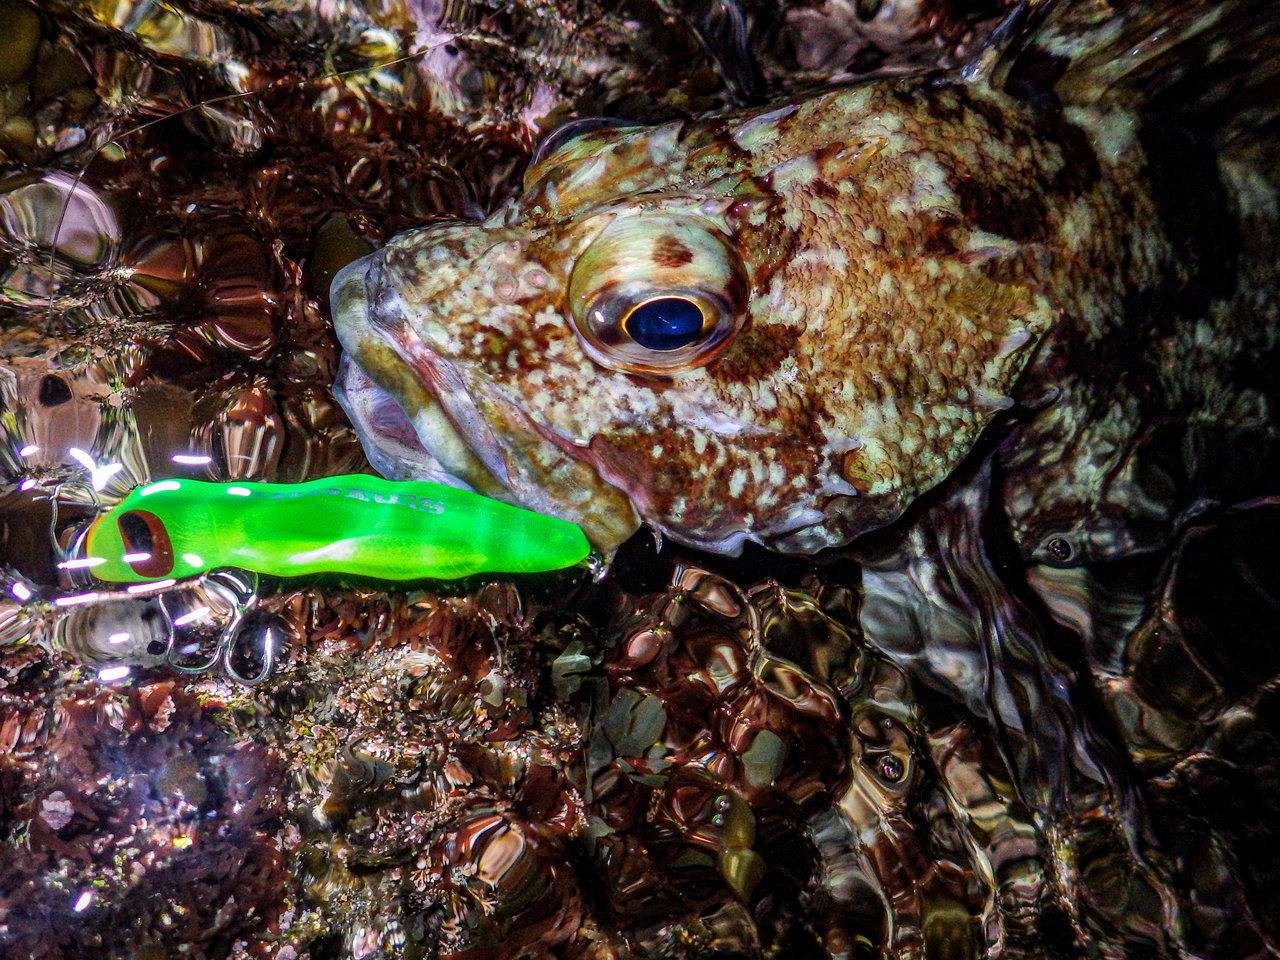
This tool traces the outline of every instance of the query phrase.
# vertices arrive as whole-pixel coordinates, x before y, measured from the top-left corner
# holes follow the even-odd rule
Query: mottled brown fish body
[[[1068,312],[1044,340],[1016,393],[1037,412],[1005,440],[1000,459],[1004,502],[1014,537],[1028,558],[1060,564],[1105,560],[1161,548],[1171,540],[1181,522],[1201,510],[1274,491],[1280,468],[1280,379],[1274,375],[1280,358],[1280,254],[1276,185],[1237,153],[1239,141],[1220,150],[1215,139],[1161,119],[1074,111],[1102,155],[1111,202],[1069,207],[1065,233],[1090,238],[1089,255],[1054,266],[1054,291]]]
[[[1025,398],[1041,404],[1071,391],[1061,364],[1065,344],[1095,340],[1123,321],[1126,290],[1164,283],[1178,260],[1144,171],[1148,161],[1131,114],[1028,104],[986,87],[917,78],[835,90],[796,105],[690,123],[596,131],[571,140],[529,169],[524,194],[482,224],[435,225],[407,234],[345,271],[335,283],[335,315],[344,344],[378,386],[414,409],[433,408],[417,431],[430,454],[464,482],[581,524],[599,549],[611,551],[642,518],[678,541],[731,553],[749,539],[786,552],[815,552],[887,523],[958,467],[995,416]],[[704,320],[695,340],[656,350],[636,340],[633,313],[648,302],[672,297],[696,304]]]

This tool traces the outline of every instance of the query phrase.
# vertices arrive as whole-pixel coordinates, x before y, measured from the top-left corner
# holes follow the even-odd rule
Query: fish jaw
[[[351,263],[335,277],[331,297],[335,326],[344,349],[343,369],[336,392],[360,436],[370,460],[384,475],[398,479],[425,479],[474,490],[492,498],[574,522],[585,531],[594,549],[608,555],[639,528],[640,522],[626,495],[600,478],[584,460],[566,454],[567,441],[541,429],[500,397],[478,392],[484,403],[478,404],[453,365],[427,346],[398,308],[371,304],[367,291],[368,275],[379,272],[379,252]]]
[[[487,469],[453,428],[432,393],[420,383],[403,375],[403,362],[371,322],[365,282],[366,269],[375,254],[354,261],[337,274],[332,285],[331,300],[336,330],[344,349],[335,396],[346,411],[363,442],[370,462],[387,478],[401,480],[427,480],[457,486],[504,500],[505,487]]]

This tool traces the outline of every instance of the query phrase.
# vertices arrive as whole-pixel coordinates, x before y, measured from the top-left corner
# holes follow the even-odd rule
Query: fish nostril
[[[514,277],[509,274],[501,274],[493,280],[492,287],[495,296],[500,299],[509,302],[514,300],[518,292],[518,286]]]

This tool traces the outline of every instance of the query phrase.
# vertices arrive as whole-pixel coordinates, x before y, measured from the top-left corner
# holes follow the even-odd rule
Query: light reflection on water
[[[74,536],[93,512],[139,484],[171,476],[290,481],[363,468],[360,446],[329,393],[338,357],[325,315],[326,279],[349,258],[422,219],[484,211],[510,187],[544,122],[619,101],[623,114],[722,107],[724,95],[693,41],[665,21],[599,19],[586,30],[578,4],[494,10],[453,3],[420,6],[413,30],[397,6],[279,5],[271,24],[150,4],[73,5],[29,44],[15,28],[5,81],[28,106],[10,109],[0,145],[16,159],[0,181],[0,304],[7,328],[0,368],[0,573],[0,951],[17,956],[146,956],[191,945],[208,956],[343,957],[399,957],[411,949],[470,957],[627,951],[650,956],[1252,956],[1275,951],[1280,903],[1275,702],[1276,504],[1262,501],[1195,527],[1165,554],[1096,568],[1026,567],[980,535],[986,477],[834,568],[763,560],[718,574],[633,543],[603,586],[491,586],[460,596],[329,583],[257,586],[217,577],[123,591],[94,584],[74,558]],[[120,52],[95,42],[94,23],[139,43]],[[382,64],[342,80],[292,81]],[[149,118],[185,110],[179,118],[130,134]],[[269,93],[199,104],[283,81]]]

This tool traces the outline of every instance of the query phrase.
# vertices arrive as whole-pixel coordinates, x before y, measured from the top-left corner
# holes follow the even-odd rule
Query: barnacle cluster
[[[250,722],[255,734],[288,759],[284,790],[292,815],[283,840],[294,881],[293,915],[283,935],[300,953],[330,939],[354,955],[391,957],[431,950],[440,955],[495,956],[532,943],[549,950],[578,936],[585,921],[582,895],[568,849],[583,826],[582,799],[569,774],[581,746],[581,731],[562,707],[553,702],[537,651],[543,626],[510,586],[499,585],[470,598],[443,599],[429,594],[408,594],[387,605],[371,595],[357,599],[315,595],[308,600],[313,627],[303,670],[284,674],[271,685],[272,711],[259,713]]]

